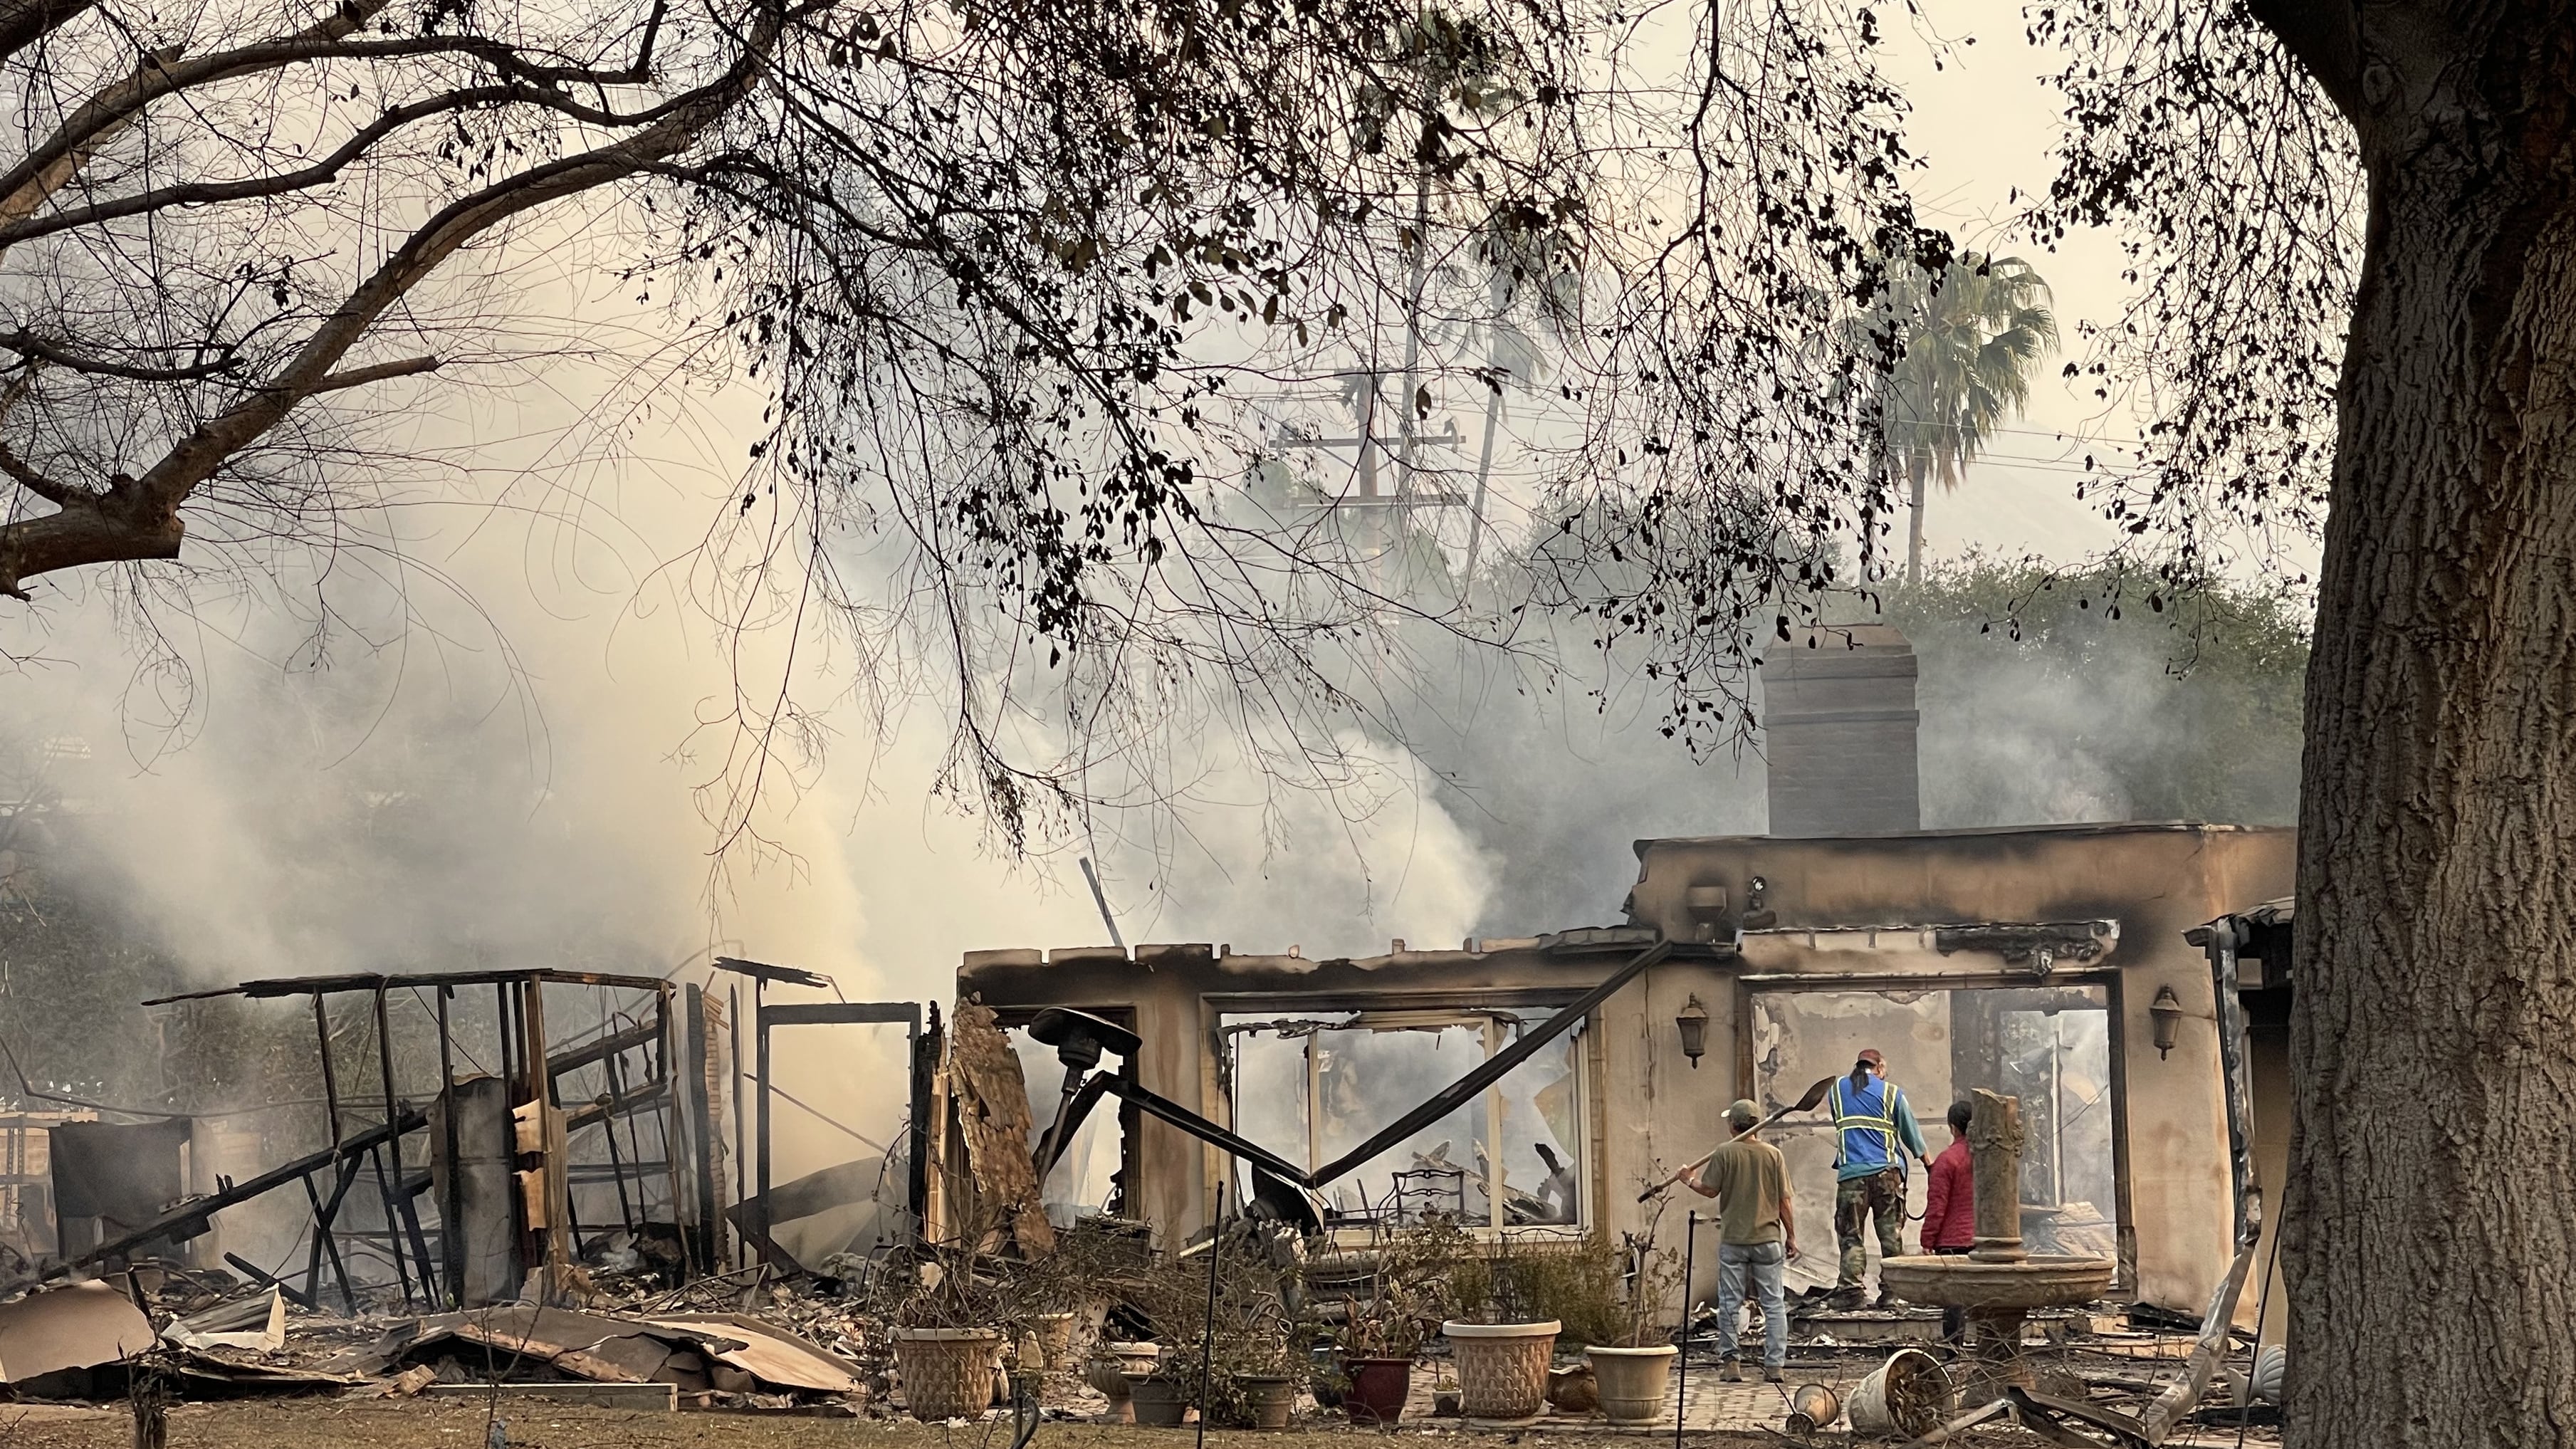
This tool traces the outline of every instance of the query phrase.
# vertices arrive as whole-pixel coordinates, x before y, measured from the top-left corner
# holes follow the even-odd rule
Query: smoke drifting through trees
[[[2264,590],[2217,584],[2161,613],[2132,604],[2112,618],[2114,568],[2056,571],[2040,565],[1976,559],[1933,569],[1920,589],[1889,594],[1884,617],[1905,631],[1919,654],[1923,823],[1931,829],[2126,819],[2177,819],[2284,825],[2296,818],[2306,623],[2301,611]],[[1652,836],[1762,833],[1766,824],[1760,743],[1694,756],[1664,734],[1662,716],[1613,674],[1602,679],[1607,698],[1573,687],[1544,690],[1472,659],[1427,672],[1403,717],[1452,817],[1495,863],[1492,890],[1477,933],[1511,936],[1568,924],[1612,922],[1636,872],[1630,842]]]
[[[2062,569],[1972,558],[1888,599],[1887,618],[1913,638],[1920,663],[1925,821],[1935,827],[2110,819],[2179,819],[2258,824],[2294,824],[2298,807],[2300,724],[2309,631],[2306,609],[2266,588],[2214,583],[2156,609],[2140,606],[2136,585],[2116,566]]]

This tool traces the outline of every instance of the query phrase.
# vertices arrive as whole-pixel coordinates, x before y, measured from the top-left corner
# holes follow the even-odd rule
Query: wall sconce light
[[[1753,875],[1747,883],[1745,909],[1738,923],[1740,928],[1746,930],[1768,929],[1777,922],[1777,912],[1767,905],[1768,882],[1763,876]]]
[[[2169,984],[2160,988],[2149,1009],[2153,1024],[2153,1038],[2161,1059],[2167,1056],[2176,1043],[2180,1023],[2186,1013],[2178,997]]]
[[[1708,1013],[1696,996],[1692,994],[1676,1017],[1683,1052],[1695,1071],[1706,1049],[1706,1036]]]

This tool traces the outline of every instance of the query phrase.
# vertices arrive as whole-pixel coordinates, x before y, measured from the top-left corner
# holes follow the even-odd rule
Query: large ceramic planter
[[[1600,1409],[1613,1424],[1647,1424],[1659,1419],[1668,1402],[1669,1371],[1680,1350],[1674,1345],[1627,1348],[1592,1345],[1585,1351],[1593,1367]]]
[[[1236,1375],[1233,1382],[1242,1400],[1247,1428],[1258,1430],[1284,1430],[1289,1426],[1296,1394],[1296,1379],[1285,1375]]]
[[[1150,1378],[1135,1383],[1132,1392],[1135,1422],[1140,1427],[1180,1427],[1189,1406],[1189,1391],[1183,1384],[1164,1378]]]
[[[1561,1325],[1556,1319],[1538,1323],[1496,1324],[1443,1323],[1442,1332],[1452,1345],[1462,1396],[1462,1411],[1468,1419],[1507,1422],[1533,1419],[1544,1412],[1548,1370]]]
[[[994,1377],[1004,1338],[992,1329],[896,1329],[891,1335],[907,1408],[916,1419],[933,1422],[980,1415],[994,1403]]]
[[[1376,1358],[1352,1357],[1343,1359],[1342,1367],[1347,1386],[1342,1390],[1341,1405],[1350,1421],[1358,1425],[1391,1427],[1399,1423],[1409,1394],[1414,1361],[1410,1358]]]
[[[1111,1423],[1132,1423],[1134,1419],[1130,1394],[1133,1378],[1149,1374],[1157,1364],[1160,1350],[1158,1345],[1148,1342],[1124,1342],[1110,1341],[1101,1345],[1085,1363],[1085,1381],[1108,1400],[1108,1409],[1102,1419]]]

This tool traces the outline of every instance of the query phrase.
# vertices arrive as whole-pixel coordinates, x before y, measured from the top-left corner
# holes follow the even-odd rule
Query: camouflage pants
[[[1840,1256],[1837,1287],[1854,1289],[1863,1283],[1867,1269],[1866,1237],[1873,1220],[1882,1259],[1902,1256],[1901,1234],[1906,1215],[1905,1179],[1901,1171],[1892,1168],[1873,1175],[1839,1182],[1836,1189],[1835,1230]]]

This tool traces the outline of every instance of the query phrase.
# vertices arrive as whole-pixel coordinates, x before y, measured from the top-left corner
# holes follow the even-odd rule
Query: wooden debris
[[[973,999],[958,1004],[950,1025],[949,1074],[954,1115],[965,1150],[966,1179],[975,1198],[961,1221],[1006,1227],[1024,1255],[1035,1257],[1053,1251],[1056,1232],[1045,1216],[1031,1148],[1035,1133],[1026,1084],[1016,1055],[990,1008]]]

